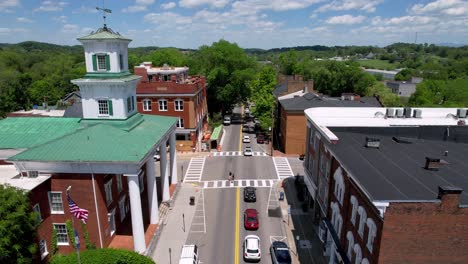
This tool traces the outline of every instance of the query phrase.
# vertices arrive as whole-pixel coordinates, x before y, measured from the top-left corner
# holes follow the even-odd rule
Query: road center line
[[[236,216],[235,227],[235,245],[234,260],[234,264],[239,264],[239,245],[240,225],[240,188],[236,188],[236,211],[235,218]]]

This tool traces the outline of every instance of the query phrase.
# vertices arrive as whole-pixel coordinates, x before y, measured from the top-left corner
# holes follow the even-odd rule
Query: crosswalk
[[[244,156],[242,151],[224,151],[222,152],[213,152],[212,155],[213,157],[232,156]],[[267,153],[259,151],[253,151],[252,154],[252,156],[268,156]]]
[[[203,181],[203,188],[206,189],[216,189],[225,188],[246,187],[255,187],[259,188],[266,187],[271,187],[278,181],[275,179],[267,179],[263,180],[259,179],[248,179],[246,180],[237,180],[231,181],[225,180]]]
[[[276,157],[272,159],[274,160],[273,161],[278,178],[281,180],[294,175],[292,171],[289,163],[287,159],[288,158],[280,157]]]
[[[207,157],[203,157],[199,158],[191,158],[186,173],[184,177],[184,182],[200,182],[206,158]]]

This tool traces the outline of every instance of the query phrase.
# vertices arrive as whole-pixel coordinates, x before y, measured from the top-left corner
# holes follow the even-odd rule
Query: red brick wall
[[[391,203],[387,209],[385,214],[379,263],[468,263],[468,208],[455,208],[449,204],[433,202],[422,203]],[[457,199],[451,199],[452,202]]]
[[[184,119],[184,124],[185,128],[195,128],[195,120],[191,120],[190,116],[190,112],[194,112],[195,109],[192,108],[190,103],[194,98],[182,97],[153,97],[149,96],[145,97],[140,97],[140,95],[137,99],[137,111],[143,114],[157,115],[177,117],[180,117]],[[175,105],[174,101],[177,99],[183,99],[183,111],[175,111]],[[163,99],[167,100],[167,111],[159,111],[159,105],[158,100]],[[143,111],[143,100],[150,99],[151,101],[151,111]]]

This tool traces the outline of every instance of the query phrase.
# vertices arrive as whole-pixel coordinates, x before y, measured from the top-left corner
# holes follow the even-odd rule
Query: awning
[[[211,135],[211,140],[218,140],[221,134],[222,129],[222,125],[219,126],[214,129],[212,134]]]

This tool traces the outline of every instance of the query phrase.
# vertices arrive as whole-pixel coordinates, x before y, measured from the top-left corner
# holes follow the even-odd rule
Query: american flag
[[[68,194],[67,196],[68,203],[69,205],[70,213],[80,220],[84,223],[86,224],[87,219],[89,214],[87,210],[80,208],[77,205],[71,198]]]

